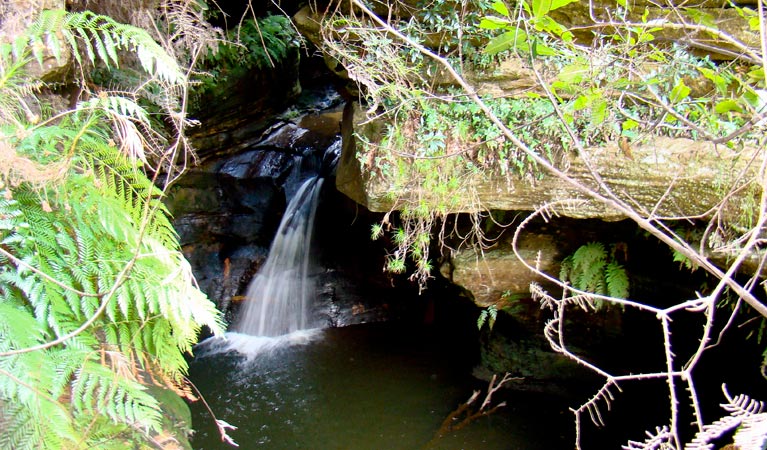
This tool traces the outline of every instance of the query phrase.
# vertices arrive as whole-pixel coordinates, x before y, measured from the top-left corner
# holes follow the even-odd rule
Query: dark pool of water
[[[199,357],[191,365],[190,376],[219,419],[240,427],[230,435],[244,449],[489,449],[554,449],[572,447],[571,419],[563,402],[557,398],[510,392],[503,393],[510,405],[493,415],[476,420],[463,429],[434,441],[433,437],[445,417],[470,395],[473,389],[485,386],[470,376],[472,362],[454,338],[427,328],[414,328],[388,324],[377,324],[323,330],[305,342],[262,351],[250,360],[234,352]],[[194,426],[198,430],[193,440],[195,449],[215,449],[232,448],[222,444],[210,417],[201,402],[192,405]],[[263,345],[262,341],[254,339],[252,346]],[[247,348],[248,338],[238,344]]]

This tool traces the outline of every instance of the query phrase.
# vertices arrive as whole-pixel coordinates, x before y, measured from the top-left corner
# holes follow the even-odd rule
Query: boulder
[[[516,256],[512,250],[510,242],[502,241],[492,248],[482,251],[475,247],[461,249],[453,253],[449,263],[442,266],[441,271],[444,276],[471,293],[474,303],[481,307],[493,306],[500,310],[511,306],[516,303],[520,295],[524,297],[529,296],[529,285],[534,282],[546,285],[545,280],[531,272]],[[558,273],[560,260],[564,257],[557,246],[553,235],[540,233],[525,233],[518,247],[523,258],[530,263],[537,261],[540,269],[548,273]],[[536,304],[535,309],[539,309]]]

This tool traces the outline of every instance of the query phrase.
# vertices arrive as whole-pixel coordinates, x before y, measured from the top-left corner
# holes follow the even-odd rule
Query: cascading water
[[[254,336],[280,336],[311,327],[309,316],[310,296],[313,291],[311,281],[308,277],[310,248],[317,203],[323,179],[315,176],[305,180],[301,185],[289,203],[270,249],[268,257],[261,269],[254,277],[249,286],[239,319],[233,328],[237,332]]]
[[[195,351],[197,358],[234,351],[244,356],[246,362],[254,360],[256,356],[285,346],[308,343],[319,337],[323,320],[314,309],[315,292],[313,279],[309,275],[311,264],[311,243],[316,212],[324,175],[331,174],[340,154],[342,140],[338,139],[326,149],[321,161],[316,159],[316,154],[309,153],[294,160],[293,169],[284,185],[286,195],[290,200],[271,246],[266,260],[249,284],[239,317],[230,328],[225,337],[212,337],[196,345]],[[314,174],[307,178],[306,173]]]

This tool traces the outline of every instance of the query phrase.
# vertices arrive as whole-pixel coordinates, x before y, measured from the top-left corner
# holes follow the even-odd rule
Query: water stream
[[[304,181],[290,200],[264,265],[251,281],[240,313],[240,317],[232,329],[237,332],[255,336],[280,336],[312,327],[309,315],[312,290],[308,276],[310,248],[318,197],[323,180],[315,175]]]

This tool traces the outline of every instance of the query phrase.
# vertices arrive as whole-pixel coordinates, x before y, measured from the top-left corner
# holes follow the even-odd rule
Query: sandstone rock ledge
[[[601,177],[606,186],[620,199],[634,206],[647,216],[664,217],[705,217],[718,207],[724,194],[731,189],[738,188],[722,207],[725,219],[735,221],[758,204],[759,186],[754,180],[765,154],[758,149],[750,147],[731,149],[726,146],[680,138],[658,137],[643,143],[630,143],[629,151],[621,150],[617,142],[598,148],[588,148],[586,153],[591,166]],[[619,220],[624,217],[618,212],[588,197],[567,182],[548,174],[534,181],[492,173],[467,176],[461,192],[466,201],[451,213],[487,210],[532,211],[546,203],[563,200],[583,200],[578,207],[559,211],[562,215],[574,218],[596,218],[604,220]],[[378,142],[381,125],[374,122],[365,124],[361,112],[353,112],[358,108],[346,107],[343,127],[344,145],[337,175],[337,186],[340,191],[372,211],[385,212],[395,208],[391,192],[395,189],[392,181],[363,172],[358,160],[355,134],[362,135],[371,142]],[[586,161],[573,152],[567,152],[559,165],[576,182],[600,191]],[[397,191],[395,196],[405,200],[418,198],[421,193]]]

